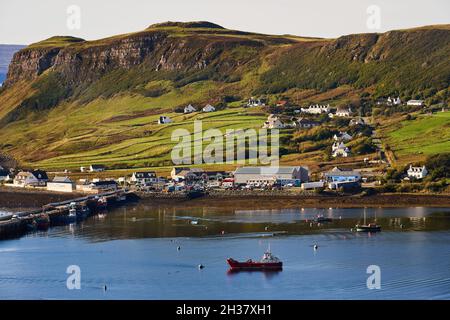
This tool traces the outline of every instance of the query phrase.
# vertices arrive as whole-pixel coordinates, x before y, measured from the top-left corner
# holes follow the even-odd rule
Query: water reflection
[[[121,239],[172,237],[210,237],[214,239],[237,237],[267,237],[289,235],[314,234],[335,232],[339,233],[339,237],[355,237],[351,230],[355,225],[363,221],[364,211],[366,212],[367,222],[375,221],[382,226],[383,232],[396,231],[412,231],[416,230],[427,231],[450,230],[450,208],[374,208],[360,209],[356,208],[346,209],[339,208],[333,209],[316,209],[306,208],[274,210],[234,210],[233,208],[213,209],[206,207],[191,208],[169,207],[155,207],[142,204],[119,208],[110,212],[91,217],[79,224],[54,228],[50,232],[50,236],[68,236],[81,237],[94,241]],[[317,217],[326,218],[324,222]]]

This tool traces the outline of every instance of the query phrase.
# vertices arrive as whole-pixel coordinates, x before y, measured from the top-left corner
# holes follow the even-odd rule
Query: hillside
[[[343,36],[337,39],[327,39],[264,35],[226,29],[208,22],[169,22],[150,26],[143,31],[92,41],[64,36],[54,37],[31,45],[16,53],[9,67],[7,78],[0,92],[0,128],[2,135],[0,146],[3,152],[14,156],[25,165],[56,169],[71,168],[96,162],[119,168],[169,165],[169,151],[174,144],[170,140],[170,131],[176,127],[191,128],[194,118],[204,118],[208,126],[227,128],[232,127],[259,128],[264,120],[267,111],[260,108],[240,108],[250,96],[265,96],[271,104],[282,98],[294,105],[302,105],[312,102],[328,102],[334,105],[352,105],[355,110],[370,115],[374,101],[380,97],[399,94],[403,99],[422,98],[430,102],[448,102],[448,90],[450,77],[450,25],[394,31],[381,34],[363,34]],[[206,115],[195,113],[187,116],[176,112],[176,109],[190,103],[200,107],[210,103],[221,107],[221,111]],[[176,121],[172,124],[162,127],[155,122],[161,114],[168,115]]]

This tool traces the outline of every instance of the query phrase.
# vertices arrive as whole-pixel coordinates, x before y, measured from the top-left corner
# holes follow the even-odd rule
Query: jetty
[[[86,218],[88,216],[112,207],[124,204],[137,198],[135,194],[126,190],[118,190],[114,191],[89,195],[82,197],[59,202],[46,204],[39,209],[32,210],[15,213],[0,217],[0,239],[14,238],[22,236],[29,232],[37,230],[45,230],[52,226],[63,225]]]

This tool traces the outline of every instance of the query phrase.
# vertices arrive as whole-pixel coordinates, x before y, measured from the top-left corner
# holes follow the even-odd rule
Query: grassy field
[[[450,151],[450,112],[440,112],[432,115],[419,115],[416,119],[402,122],[397,122],[390,124],[388,128],[385,128],[386,132],[386,143],[390,146],[396,157],[399,164],[405,164],[409,162],[423,161],[429,155]]]

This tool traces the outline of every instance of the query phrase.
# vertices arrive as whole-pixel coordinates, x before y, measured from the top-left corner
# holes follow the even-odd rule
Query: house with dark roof
[[[90,172],[101,172],[106,170],[106,167],[103,165],[94,164],[89,166],[91,167],[89,168]]]
[[[47,180],[48,182],[48,177],[46,172],[42,170],[33,170],[31,171],[22,171],[18,173],[15,177],[13,181],[13,185],[19,187],[26,187],[30,186],[35,187],[42,186],[46,186]]]
[[[132,183],[140,185],[146,185],[156,183],[158,179],[156,174],[155,171],[149,171],[145,172],[134,172],[130,180]]]

